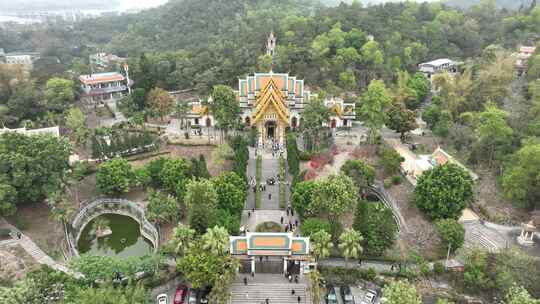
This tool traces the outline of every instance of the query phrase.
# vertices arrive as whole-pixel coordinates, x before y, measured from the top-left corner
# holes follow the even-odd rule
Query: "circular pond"
[[[152,243],[141,235],[139,223],[131,217],[122,215],[112,214],[104,214],[95,218],[88,223],[83,230],[78,241],[78,249],[81,254],[86,253],[101,255],[123,257],[134,257],[147,255],[152,253],[153,249]]]

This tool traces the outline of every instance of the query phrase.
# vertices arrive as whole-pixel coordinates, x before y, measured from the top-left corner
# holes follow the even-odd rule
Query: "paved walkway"
[[[392,263],[385,262],[379,261],[363,261],[360,265],[357,260],[351,260],[347,263],[344,259],[338,258],[332,258],[328,259],[318,260],[318,265],[322,266],[331,267],[340,267],[352,269],[356,269],[367,270],[371,268],[378,272],[378,273],[383,272],[398,272],[399,267],[398,269],[397,265],[393,271],[392,267]]]
[[[279,158],[275,157],[268,153],[262,153],[262,165],[261,184],[266,186],[266,190],[262,191],[261,202],[261,210],[280,210],[279,203],[279,184],[277,179],[277,175],[279,172]],[[251,177],[256,178],[256,164],[255,149],[250,148],[250,157],[248,161],[248,167],[247,169],[248,181]],[[250,187],[250,189],[245,207],[246,210],[252,210],[255,206],[255,194]],[[266,184],[266,180],[273,177],[277,182],[273,185]]]
[[[127,120],[123,113],[118,109],[117,104],[117,100],[113,99],[109,100],[104,101],[104,102],[109,109],[113,114],[114,117],[110,119],[106,119],[101,122],[101,125],[104,126],[110,127],[122,122],[127,121]]]
[[[2,226],[12,230],[14,238],[18,243],[29,255],[33,257],[36,262],[47,265],[52,268],[56,270],[61,271],[68,274],[73,275],[77,278],[82,277],[82,274],[71,271],[68,267],[63,264],[57,262],[49,256],[34,243],[31,238],[28,237],[15,227],[10,224],[2,218],[0,218],[0,226]],[[20,233],[20,238],[17,237],[18,233]]]
[[[294,216],[287,216],[286,212],[282,210],[257,210],[254,212],[250,210],[244,210],[241,220],[242,225],[251,232],[255,232],[257,225],[264,222],[270,222],[281,223],[281,218],[283,218],[283,227],[289,223],[294,224],[299,220],[296,215]],[[301,232],[296,229],[292,231],[296,234]]]

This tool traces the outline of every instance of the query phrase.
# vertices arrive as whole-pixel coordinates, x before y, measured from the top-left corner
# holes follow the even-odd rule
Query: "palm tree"
[[[172,238],[170,242],[175,245],[174,246],[176,254],[180,256],[184,256],[187,251],[191,246],[195,238],[195,230],[190,228],[180,222],[177,227],[174,228]]]
[[[312,253],[316,261],[322,258],[328,257],[330,255],[331,243],[331,235],[323,230],[321,230],[311,235]]]
[[[346,261],[346,269],[348,266],[348,262],[349,258],[358,258],[361,253],[362,253],[363,249],[360,244],[363,239],[360,233],[350,228],[344,231],[341,235],[339,239],[339,247]]]
[[[204,250],[206,250],[215,255],[221,256],[225,254],[229,246],[229,236],[228,232],[225,228],[216,226],[208,229],[206,233],[202,237],[202,246]]]
[[[179,123],[180,129],[184,129],[186,126],[187,115],[191,109],[189,104],[186,102],[177,102],[175,106],[175,113],[178,119],[179,119]]]

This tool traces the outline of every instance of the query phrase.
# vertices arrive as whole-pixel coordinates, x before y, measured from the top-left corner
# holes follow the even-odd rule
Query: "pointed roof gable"
[[[268,107],[272,105],[276,111],[279,117],[283,121],[288,122],[289,114],[288,110],[285,104],[285,98],[279,88],[276,84],[273,78],[270,78],[266,85],[257,97],[257,104],[253,116],[253,121],[254,123],[260,120],[264,115],[267,111]]]

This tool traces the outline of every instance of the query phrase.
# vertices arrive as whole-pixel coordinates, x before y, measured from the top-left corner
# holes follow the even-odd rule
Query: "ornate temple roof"
[[[271,78],[275,83],[277,88],[288,97],[306,97],[308,92],[304,89],[304,80],[297,80],[296,78],[285,73],[276,73],[270,72],[268,73],[257,73],[244,79],[239,79],[239,88],[238,93],[239,97],[248,97],[253,96],[265,88],[270,80]]]
[[[257,94],[256,99],[257,100],[255,110],[252,116],[254,123],[261,120],[265,115],[268,111],[269,107],[273,108],[277,114],[278,117],[281,121],[288,122],[289,118],[289,111],[285,103],[286,97],[284,93],[280,89],[280,88],[272,76],[266,81],[264,89]]]

